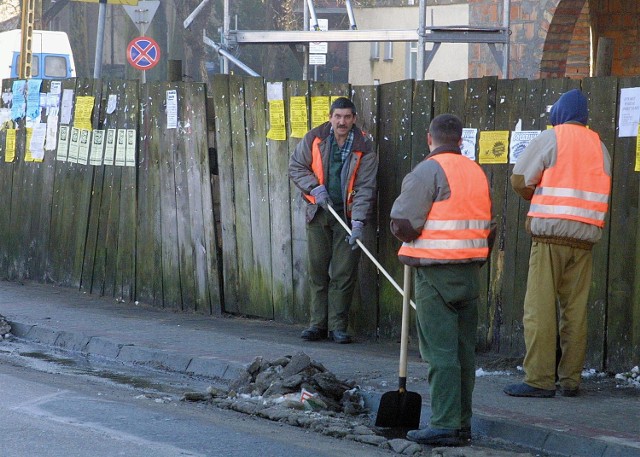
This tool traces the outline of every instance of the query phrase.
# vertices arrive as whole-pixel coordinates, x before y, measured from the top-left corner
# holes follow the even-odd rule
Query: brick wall
[[[614,59],[612,73],[617,76],[628,76],[640,74],[640,54],[637,49],[640,38],[640,0],[510,0],[510,78],[526,78],[567,77],[580,79],[590,75],[591,41],[590,28],[593,27],[594,47],[600,36],[612,38],[614,42]],[[480,26],[502,25],[502,14],[503,0],[469,0],[470,14],[470,24]],[[470,77],[479,77],[487,75],[501,75],[501,63],[496,62],[486,44],[476,44],[470,46]]]

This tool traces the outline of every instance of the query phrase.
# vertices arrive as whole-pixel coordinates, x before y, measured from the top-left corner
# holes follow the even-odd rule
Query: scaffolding
[[[345,5],[350,23],[350,30],[320,31],[314,5],[312,0],[305,0],[304,15],[304,31],[264,31],[230,30],[229,9],[229,0],[225,0],[224,7],[223,42],[221,49],[247,44],[274,44],[303,45],[305,49],[305,63],[308,62],[309,43],[316,42],[418,42],[418,48],[424,51],[418,53],[416,66],[417,79],[423,79],[425,72],[442,43],[482,43],[487,44],[495,60],[501,67],[503,78],[508,78],[510,0],[503,0],[503,26],[489,27],[478,27],[465,25],[440,27],[434,26],[426,26],[426,0],[419,0],[419,28],[412,30],[358,30],[350,1],[346,0]],[[432,50],[426,50],[426,43],[433,43]],[[224,73],[228,73],[228,64],[225,57]],[[305,64],[303,78],[307,80],[307,65]],[[312,30],[308,30],[310,21]],[[500,49],[495,45],[502,45]]]

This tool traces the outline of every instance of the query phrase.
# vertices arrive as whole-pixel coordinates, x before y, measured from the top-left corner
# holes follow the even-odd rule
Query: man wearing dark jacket
[[[289,175],[294,184],[301,190],[306,210],[309,281],[311,292],[310,327],[303,331],[301,337],[308,341],[320,340],[328,337],[339,344],[351,343],[351,338],[347,332],[349,310],[356,281],[360,251],[357,247],[357,240],[362,238],[365,223],[372,213],[376,195],[376,181],[378,158],[371,141],[355,124],[356,118],[355,106],[348,98],[340,97],[331,104],[329,121],[309,131],[297,146],[289,161]],[[352,234],[348,238],[344,229],[329,211],[329,205],[351,225]]]
[[[407,438],[422,444],[435,445],[458,445],[471,440],[472,395],[475,379],[475,352],[480,286],[480,268],[489,255],[492,233],[492,207],[488,183],[485,173],[476,163],[461,154],[462,122],[455,116],[447,113],[434,118],[429,127],[427,139],[431,153],[404,178],[401,193],[394,202],[391,212],[391,232],[404,243],[397,254],[403,264],[416,267],[415,297],[419,347],[423,359],[429,362],[428,380],[430,389],[432,414],[428,428],[409,431]]]
[[[523,318],[526,353],[523,365],[525,375],[523,383],[509,385],[503,390],[506,394],[519,397],[553,397],[556,392],[556,366],[560,393],[564,396],[574,396],[578,394],[586,350],[587,322],[587,305],[592,273],[592,247],[601,237],[607,211],[611,182],[611,163],[608,151],[596,133],[586,127],[588,116],[587,100],[579,90],[571,90],[560,97],[550,110],[550,120],[554,128],[544,131],[531,142],[519,158],[513,170],[511,181],[513,189],[523,198],[531,201],[525,227],[532,236],[532,243]],[[561,357],[556,361],[556,347],[559,335]]]

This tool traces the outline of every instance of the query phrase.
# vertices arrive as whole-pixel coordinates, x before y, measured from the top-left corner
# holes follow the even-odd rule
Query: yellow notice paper
[[[638,130],[638,134],[636,137],[636,155],[635,166],[634,171],[640,171],[640,139],[639,141],[640,135],[640,125],[639,123]]]
[[[94,96],[77,96],[76,99],[74,115],[74,122],[73,126],[79,129],[92,130],[92,124],[91,120],[94,103]]]
[[[34,159],[32,155],[30,146],[33,133],[33,129],[31,128],[26,128],[26,137],[25,152],[25,156],[24,161],[27,162],[34,162]]]
[[[330,97],[326,96],[316,96],[311,98],[311,108],[312,128],[317,126],[329,120],[330,102]]]
[[[509,131],[480,131],[479,148],[479,164],[504,164],[508,163],[509,153]]]
[[[16,144],[16,129],[6,129],[5,150],[5,162],[12,162],[15,160]]]
[[[285,115],[284,100],[280,99],[281,100],[275,100],[269,101],[269,119],[270,127],[267,136],[268,139],[282,141],[286,140],[286,132]]]
[[[290,119],[291,131],[290,138],[303,138],[308,129],[308,117],[306,101],[306,96],[292,96],[290,100]]]

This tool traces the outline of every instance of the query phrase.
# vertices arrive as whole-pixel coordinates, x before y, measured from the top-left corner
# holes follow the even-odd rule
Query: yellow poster
[[[26,137],[25,152],[25,156],[24,161],[27,162],[34,162],[34,158],[33,158],[30,146],[33,133],[33,129],[31,128],[26,128]]]
[[[479,164],[504,164],[508,163],[509,153],[509,131],[480,131],[479,148]]]
[[[92,124],[91,120],[94,103],[94,96],[77,96],[76,99],[74,117],[74,122],[73,126],[79,129],[92,130]]]
[[[636,155],[634,171],[640,171],[640,143],[639,139],[640,135],[640,123],[638,126],[638,134],[636,137]]]
[[[284,100],[280,99],[281,100],[273,100],[269,101],[269,119],[270,127],[267,136],[268,139],[282,141],[286,140],[286,132],[285,115]]]
[[[326,96],[315,96],[311,98],[311,124],[312,128],[322,124],[329,120],[330,102],[330,97]]]
[[[291,131],[290,138],[303,138],[308,129],[308,117],[306,101],[306,96],[292,96],[290,102],[290,119]]]
[[[16,129],[6,129],[5,150],[5,162],[12,162],[15,160],[16,144]]]

